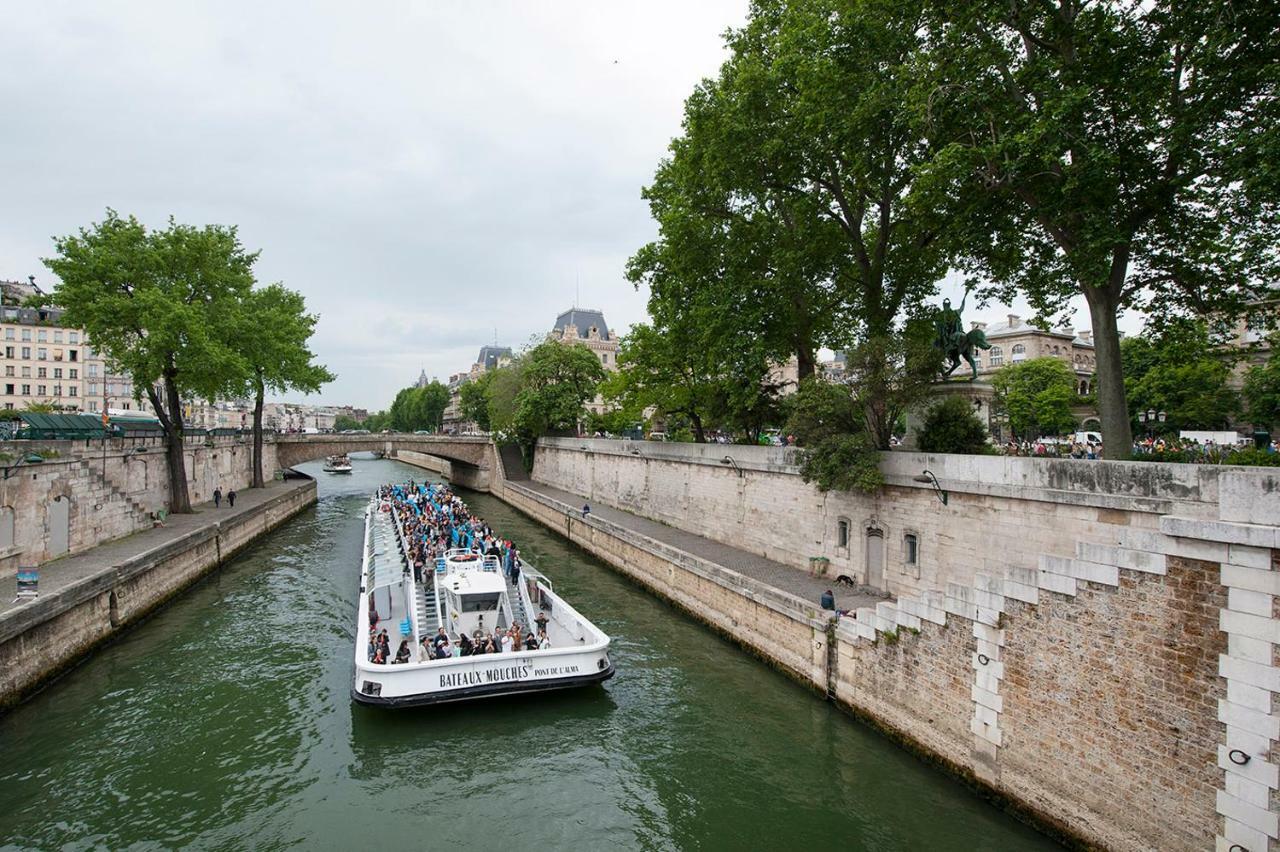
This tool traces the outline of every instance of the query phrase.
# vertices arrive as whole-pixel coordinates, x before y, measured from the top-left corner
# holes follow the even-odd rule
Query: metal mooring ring
[[[1229,758],[1234,764],[1243,766],[1251,760],[1251,756],[1239,749],[1234,749],[1229,752]]]
[[[978,661],[981,665],[985,666],[991,661],[987,655],[979,653],[977,656]]]
[[[1234,844],[1229,847],[1229,852],[1249,852],[1249,850],[1242,846],[1238,844]]]

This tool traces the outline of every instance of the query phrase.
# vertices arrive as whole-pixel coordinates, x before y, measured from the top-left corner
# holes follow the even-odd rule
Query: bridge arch
[[[481,437],[460,437],[395,433],[365,435],[319,434],[278,435],[275,439],[276,460],[279,468],[289,468],[305,462],[319,460],[331,455],[369,451],[384,452],[393,457],[401,451],[411,451],[449,461],[452,471],[451,481],[478,490],[488,490],[490,472],[493,468],[493,451],[490,439]]]

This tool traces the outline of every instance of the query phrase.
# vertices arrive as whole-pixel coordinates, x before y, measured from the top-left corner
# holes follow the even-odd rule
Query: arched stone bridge
[[[278,467],[287,468],[309,461],[322,459],[330,455],[368,451],[382,451],[392,458],[406,452],[425,455],[449,463],[440,469],[452,482],[478,490],[487,490],[494,463],[493,445],[488,437],[461,437],[400,433],[359,435],[351,434],[299,434],[279,435],[274,439]]]

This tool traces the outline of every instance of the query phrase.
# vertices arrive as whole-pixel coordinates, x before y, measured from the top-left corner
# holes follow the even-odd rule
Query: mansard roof
[[[578,337],[582,339],[588,339],[590,327],[597,327],[601,340],[610,340],[611,336],[606,322],[601,311],[574,307],[560,314],[557,318],[553,330],[562,331],[569,325],[574,325],[577,330]]]

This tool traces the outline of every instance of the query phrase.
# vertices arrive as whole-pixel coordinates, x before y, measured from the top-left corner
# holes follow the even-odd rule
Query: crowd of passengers
[[[394,506],[408,552],[407,572],[411,566],[416,582],[423,582],[424,572],[449,550],[459,548],[495,558],[513,584],[519,581],[521,570],[519,551],[510,540],[497,538],[485,521],[471,513],[464,502],[443,485],[428,483],[421,486],[411,480],[403,486],[384,486],[377,491],[379,500]],[[462,633],[454,643],[442,626],[436,636],[423,636],[417,655],[418,662],[461,656],[546,649],[552,647],[546,632],[547,618],[540,611],[535,619],[537,632],[523,630],[519,622],[505,629],[496,629],[489,633],[477,630],[470,636]],[[410,640],[403,639],[393,657],[387,629],[379,627],[380,619],[370,597],[368,658],[374,663],[409,663],[413,656]]]

